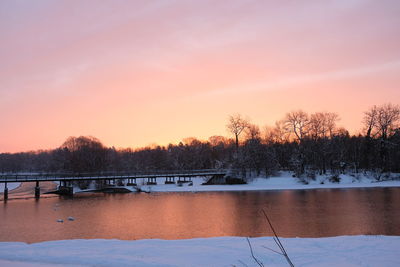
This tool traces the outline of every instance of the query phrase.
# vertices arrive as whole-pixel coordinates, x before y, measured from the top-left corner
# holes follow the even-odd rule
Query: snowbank
[[[252,258],[245,237],[218,237],[216,238],[180,240],[156,240],[158,239],[133,241],[111,240],[67,240],[28,244],[16,242],[0,242],[0,266],[75,266],[257,266]],[[400,236],[341,236],[340,237],[318,238],[282,238],[281,240],[295,266],[400,266]],[[267,266],[289,266],[283,257],[265,248],[266,247],[278,250],[271,237],[251,238],[250,240],[256,257]]]
[[[387,181],[377,182],[373,179],[362,176],[357,179],[355,177],[348,175],[340,175],[340,183],[334,183],[329,180],[329,176],[317,176],[315,180],[310,180],[308,184],[304,184],[297,178],[293,178],[289,172],[282,172],[280,176],[276,176],[267,178],[255,178],[249,181],[248,184],[240,185],[200,185],[205,181],[200,178],[193,178],[193,184],[191,187],[186,183],[181,186],[174,184],[164,185],[164,179],[157,179],[158,184],[149,186],[147,185],[138,185],[143,190],[153,192],[170,192],[199,191],[239,191],[262,190],[273,190],[296,189],[341,188],[352,188],[375,187],[400,187],[400,181]],[[131,190],[133,190],[132,187],[125,187]]]

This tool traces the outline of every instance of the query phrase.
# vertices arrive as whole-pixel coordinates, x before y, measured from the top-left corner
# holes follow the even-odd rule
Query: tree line
[[[92,172],[124,172],[158,170],[180,170],[226,168],[237,170],[237,175],[244,177],[264,175],[268,176],[279,170],[293,171],[297,177],[313,177],[317,174],[353,172],[375,172],[379,180],[385,173],[400,172],[400,109],[398,105],[385,104],[380,106],[374,106],[365,112],[362,123],[364,127],[364,132],[353,136],[345,129],[337,126],[339,115],[331,112],[318,112],[309,114],[301,110],[289,112],[272,127],[261,128],[239,114],[229,116],[227,127],[230,137],[214,136],[205,141],[194,138],[185,138],[180,143],[163,146],[144,147],[139,149],[119,149],[104,146],[97,138],[89,136],[69,137],[60,147],[50,150],[43,150],[19,153],[0,153],[0,172],[71,172],[75,173]]]

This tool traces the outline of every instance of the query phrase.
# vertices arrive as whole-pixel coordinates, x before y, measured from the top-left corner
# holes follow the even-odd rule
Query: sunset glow
[[[228,115],[236,113],[243,114],[260,126],[271,125],[284,117],[287,111],[302,109],[308,112],[327,111],[339,113],[339,124],[354,133],[361,131],[363,112],[373,105],[387,103],[400,104],[400,1],[368,1],[354,0],[332,1],[68,1],[41,1],[0,1],[0,152],[14,152],[59,147],[68,136],[90,135],[97,137],[107,146],[124,147],[140,147],[155,143],[163,145],[175,143],[190,135],[204,140],[213,135],[229,135],[226,129]]]

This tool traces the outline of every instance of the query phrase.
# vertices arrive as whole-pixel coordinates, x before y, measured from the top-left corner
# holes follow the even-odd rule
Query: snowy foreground
[[[0,242],[0,266],[27,266],[31,267],[42,266],[258,266],[251,256],[247,240],[242,237],[218,237],[214,238],[179,240],[159,240],[155,239],[131,241],[94,239],[90,240],[67,240],[28,244],[16,242]],[[400,236],[340,236],[325,238],[282,238],[281,241],[295,266],[400,266]],[[256,257],[266,266],[288,266],[284,257],[265,248],[278,249],[274,243],[271,237],[250,238],[250,240]]]

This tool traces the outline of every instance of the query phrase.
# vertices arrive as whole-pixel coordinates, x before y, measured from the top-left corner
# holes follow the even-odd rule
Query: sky
[[[163,145],[178,142],[187,136],[205,139],[214,135],[229,136],[226,126],[229,115],[239,113],[250,118],[252,122],[261,126],[272,125],[289,111],[301,109],[310,113],[320,111],[337,112],[340,117],[339,125],[354,133],[361,132],[363,112],[372,106],[387,103],[400,104],[400,2],[396,0],[369,1],[365,0],[305,1],[286,0],[266,1],[210,1],[184,1],[58,0],[3,0],[0,4],[0,153],[56,148],[70,136],[92,135],[98,138],[107,146],[136,148],[156,143]]]

